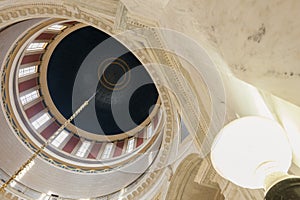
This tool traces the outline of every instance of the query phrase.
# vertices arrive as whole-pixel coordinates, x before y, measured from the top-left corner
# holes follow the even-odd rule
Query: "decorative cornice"
[[[0,28],[4,27],[15,22],[27,19],[42,17],[60,18],[74,20],[93,26],[109,34],[117,33],[124,30],[128,30],[138,28],[144,28],[149,30],[153,27],[159,26],[156,22],[129,15],[127,10],[121,3],[114,1],[116,8],[117,18],[113,20],[113,17],[104,18],[108,15],[98,14],[102,11],[95,10],[92,5],[85,3],[83,8],[82,4],[73,3],[66,1],[62,4],[48,3],[31,3],[16,4],[12,7],[0,8]],[[140,196],[148,191],[155,182],[159,176],[163,175],[171,148],[174,135],[177,133],[176,126],[176,122],[177,112],[174,106],[171,102],[169,91],[163,86],[159,86],[158,90],[162,100],[162,104],[166,117],[163,141],[161,146],[161,150],[155,161],[151,166],[152,172],[146,174],[136,181],[136,184],[127,187],[129,192],[123,195],[124,199],[139,199]],[[182,80],[184,77],[177,75],[181,73],[180,67],[183,68],[180,63],[165,52],[143,49],[133,52],[145,66],[156,84],[161,85],[162,80],[166,74],[162,71],[147,65],[147,63],[161,63],[173,68],[179,73],[173,73],[168,82],[178,88],[182,94],[182,100],[186,102],[186,107],[187,119],[191,120],[190,124],[194,124],[194,120],[207,123],[208,119],[203,119],[195,118],[196,114],[194,113],[193,100],[186,92]],[[157,43],[163,48],[162,38],[153,29],[154,37],[147,35],[138,42]],[[6,71],[3,71],[1,88],[3,96],[7,96],[5,89]],[[125,46],[135,45],[133,37],[124,42]],[[11,54],[7,57],[6,63],[4,67],[8,67],[9,61],[13,58]],[[10,109],[4,100],[3,107],[10,112]],[[64,168],[67,167],[59,163],[53,163]],[[205,128],[201,128],[201,134],[205,134]],[[17,126],[14,126],[15,132],[19,131]],[[82,172],[76,168],[70,170]],[[194,130],[193,125],[189,126]],[[15,122],[11,121],[12,125]]]

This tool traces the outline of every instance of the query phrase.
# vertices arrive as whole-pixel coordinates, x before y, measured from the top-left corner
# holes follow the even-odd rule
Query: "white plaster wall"
[[[224,75],[224,82],[226,86],[226,90],[227,104],[229,105],[229,109],[235,112],[236,116],[236,118],[240,117],[251,116],[260,116],[272,119],[275,119],[267,104],[261,94],[259,90],[255,87],[243,81],[232,76],[229,76],[225,77]]]
[[[293,151],[293,161],[299,168],[300,166],[300,107],[294,105],[279,98],[273,96],[272,101],[274,102],[269,102],[274,108],[278,117],[286,131],[289,140]],[[300,172],[299,174],[296,175],[300,175]]]
[[[183,33],[194,39],[209,51],[218,53],[224,60],[234,75],[241,79],[291,102],[300,105],[300,99],[297,93],[299,88],[300,72],[299,64],[300,42],[298,38],[300,34],[300,21],[298,20],[300,16],[300,1],[296,0],[267,0],[263,1],[257,0],[187,0],[171,0],[163,6],[159,4],[154,3],[150,0],[122,0],[129,10],[139,15],[153,18],[159,20],[162,27],[173,29]]]

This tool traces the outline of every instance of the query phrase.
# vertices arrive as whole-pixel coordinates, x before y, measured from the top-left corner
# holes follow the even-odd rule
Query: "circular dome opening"
[[[87,26],[70,33],[63,39],[59,43],[55,48],[50,58],[47,71],[47,82],[50,95],[55,106],[62,115],[67,119],[90,97],[96,92],[95,98],[91,101],[89,106],[72,122],[76,127],[88,132],[100,135],[111,135],[120,134],[132,130],[146,121],[158,99],[158,93],[153,81],[147,71],[133,53],[112,37],[101,31],[93,27]]]

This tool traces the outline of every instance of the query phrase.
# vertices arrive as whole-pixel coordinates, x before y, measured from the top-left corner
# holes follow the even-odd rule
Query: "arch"
[[[194,181],[195,177],[198,173],[199,168],[202,161],[199,155],[194,153],[189,155],[181,162],[173,176],[167,193],[166,200],[197,200],[201,199],[206,200],[206,199],[215,200],[223,200],[224,196],[220,193],[220,189],[213,186],[206,185],[198,183]]]

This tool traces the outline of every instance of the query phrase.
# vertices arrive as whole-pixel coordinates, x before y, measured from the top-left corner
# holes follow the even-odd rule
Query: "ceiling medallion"
[[[128,65],[123,59],[119,58],[108,58],[101,63],[98,68],[98,78],[100,82],[106,89],[111,90],[121,90],[127,86],[130,81],[131,76],[130,69]]]

